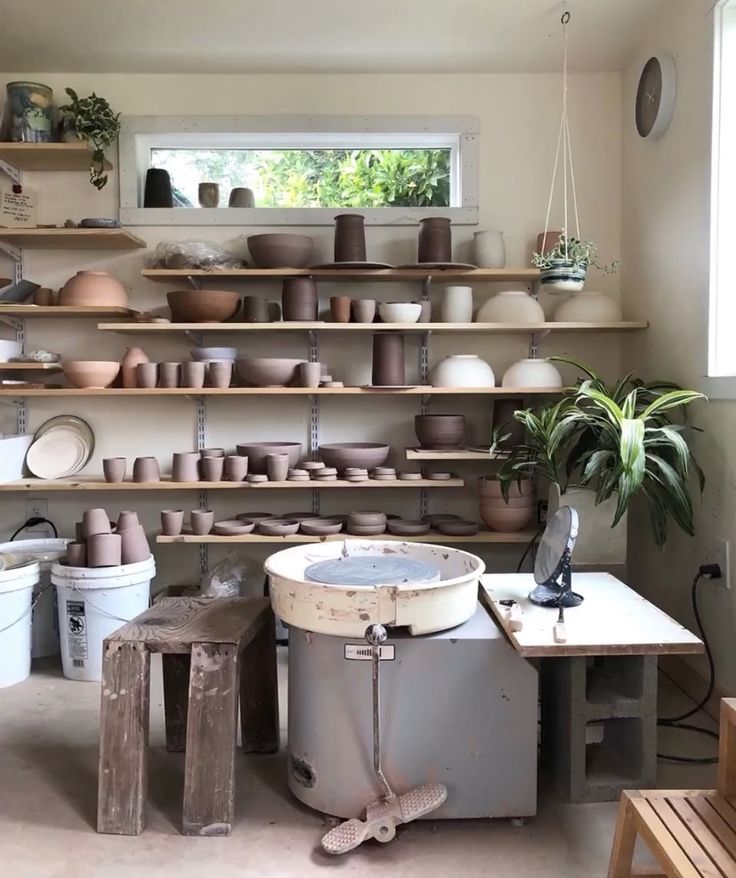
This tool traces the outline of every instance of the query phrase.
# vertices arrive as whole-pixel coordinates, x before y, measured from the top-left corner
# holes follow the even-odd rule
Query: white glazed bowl
[[[495,377],[491,366],[479,357],[475,355],[454,355],[443,360],[434,367],[431,377],[433,387],[495,387]]]
[[[395,302],[388,303],[379,303],[378,308],[379,316],[384,323],[403,323],[405,324],[416,323],[419,319],[421,312],[421,304],[411,302],[407,303]]]
[[[502,380],[502,387],[537,388],[559,388],[563,386],[562,377],[557,368],[552,363],[545,359],[523,359],[510,366],[506,371]]]
[[[476,322],[500,323],[545,323],[545,314],[539,303],[523,290],[510,290],[499,292],[483,304],[476,315]]]
[[[215,360],[226,361],[224,360],[234,361],[238,355],[237,349],[229,347],[198,347],[190,351],[191,360],[205,362]]]
[[[580,293],[561,303],[556,309],[553,316],[554,322],[577,322],[598,323],[617,322],[622,320],[622,311],[619,303],[611,297],[599,292],[585,290]]]

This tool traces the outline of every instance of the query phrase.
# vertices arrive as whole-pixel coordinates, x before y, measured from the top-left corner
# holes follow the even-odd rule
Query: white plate
[[[42,479],[58,479],[72,475],[80,470],[85,464],[88,458],[89,449],[85,441],[76,430],[67,428],[56,428],[48,431],[38,438],[30,447],[26,459],[26,465],[31,473]]]

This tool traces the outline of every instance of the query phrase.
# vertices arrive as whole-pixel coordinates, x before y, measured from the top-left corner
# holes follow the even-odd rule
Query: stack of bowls
[[[534,510],[534,499],[531,481],[527,479],[520,482],[513,482],[510,487],[508,503],[505,501],[501,491],[501,484],[497,479],[489,478],[481,478],[479,484],[480,518],[490,530],[502,532],[513,532],[521,530],[528,526],[532,519]]]

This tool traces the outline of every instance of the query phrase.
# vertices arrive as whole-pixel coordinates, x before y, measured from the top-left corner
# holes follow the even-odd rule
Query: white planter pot
[[[506,260],[505,244],[502,231],[479,231],[474,233],[473,246],[473,263],[479,267],[488,268],[505,268]]]
[[[495,377],[491,366],[476,355],[454,355],[443,360],[433,369],[431,378],[433,387],[495,387]]]
[[[608,500],[596,506],[594,491],[586,488],[570,488],[560,496],[559,485],[553,484],[550,488],[548,498],[548,518],[562,505],[567,505],[576,509],[579,519],[579,531],[573,554],[573,565],[613,565],[626,563],[627,549],[627,513],[614,529],[611,526],[615,512],[617,499],[615,494]]]
[[[441,323],[472,323],[473,307],[473,292],[471,286],[445,286],[442,292],[441,305]]]

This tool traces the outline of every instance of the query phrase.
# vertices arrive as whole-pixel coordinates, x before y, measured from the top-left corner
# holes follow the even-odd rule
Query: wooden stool
[[[240,701],[242,745],[245,752],[276,753],[279,741],[277,678],[274,618],[267,598],[165,598],[105,639],[103,650],[97,832],[130,835],[140,834],[144,828],[148,754],[150,653],[162,653],[167,750],[186,752],[182,830],[185,835],[229,835],[234,815],[234,758],[236,745],[238,706]]]

